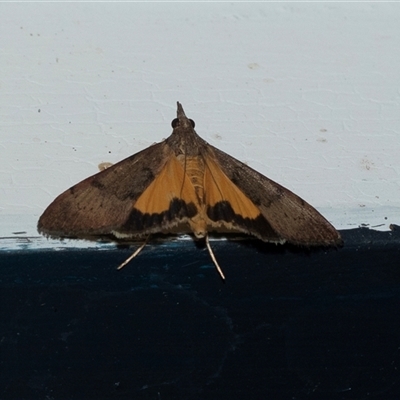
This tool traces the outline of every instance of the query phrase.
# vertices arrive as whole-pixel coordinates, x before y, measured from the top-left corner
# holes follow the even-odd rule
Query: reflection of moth
[[[208,242],[208,232],[228,233],[237,232],[252,235],[264,241],[279,243],[287,242],[305,246],[318,246],[339,245],[342,239],[336,229],[310,205],[290,191],[201,139],[194,130],[194,122],[187,118],[180,103],[178,103],[177,118],[172,121],[173,132],[167,139],[121,161],[71,187],[54,200],[39,219],[38,230],[46,235],[56,237],[96,238],[113,235],[116,239],[143,238],[156,233],[193,233],[196,238],[205,238],[214,261],[217,265]]]

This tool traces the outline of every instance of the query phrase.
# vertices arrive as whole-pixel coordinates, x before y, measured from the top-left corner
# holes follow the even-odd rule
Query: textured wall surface
[[[116,162],[168,136],[171,131],[170,122],[175,116],[177,99],[183,103],[187,115],[196,121],[197,132],[206,140],[292,190],[315,206],[338,228],[353,228],[363,224],[387,230],[390,223],[399,223],[400,120],[400,33],[398,26],[400,7],[394,3],[268,3],[156,3],[23,3],[1,4],[0,23],[0,105],[1,124],[0,215],[1,237],[20,231],[36,236],[35,224],[42,211],[61,191],[97,171],[98,164],[105,161]]]

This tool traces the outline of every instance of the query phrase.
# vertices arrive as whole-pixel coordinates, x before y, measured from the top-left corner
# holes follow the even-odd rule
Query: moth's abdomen
[[[204,172],[205,168],[204,161],[201,157],[197,156],[190,157],[182,155],[177,157],[182,166],[184,170],[185,175],[185,179],[189,178],[190,182],[193,187],[198,200],[199,205],[204,204]],[[185,181],[181,184],[184,185]]]

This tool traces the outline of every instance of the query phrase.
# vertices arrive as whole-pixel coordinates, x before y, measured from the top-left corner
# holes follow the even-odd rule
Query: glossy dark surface
[[[258,242],[210,242],[226,276],[226,283],[221,281],[204,248],[199,248],[191,241],[148,245],[137,258],[119,272],[114,268],[130,254],[131,250],[41,251],[0,253],[0,399],[399,399],[400,395],[400,237],[398,230],[382,233],[359,229],[341,232],[345,241],[344,248],[308,252],[297,249],[262,245]]]

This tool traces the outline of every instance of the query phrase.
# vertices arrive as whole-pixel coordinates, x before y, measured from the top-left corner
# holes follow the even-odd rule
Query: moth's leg
[[[219,265],[213,252],[209,243],[209,239],[207,234],[205,237],[205,239],[206,245],[208,249],[209,253],[214,264],[222,279],[225,280],[225,277],[220,266]]]
[[[121,269],[127,264],[140,253],[140,251],[144,248],[147,243],[150,236],[151,235],[148,235],[144,243],[130,256],[122,263],[117,267],[117,270],[119,270]]]

